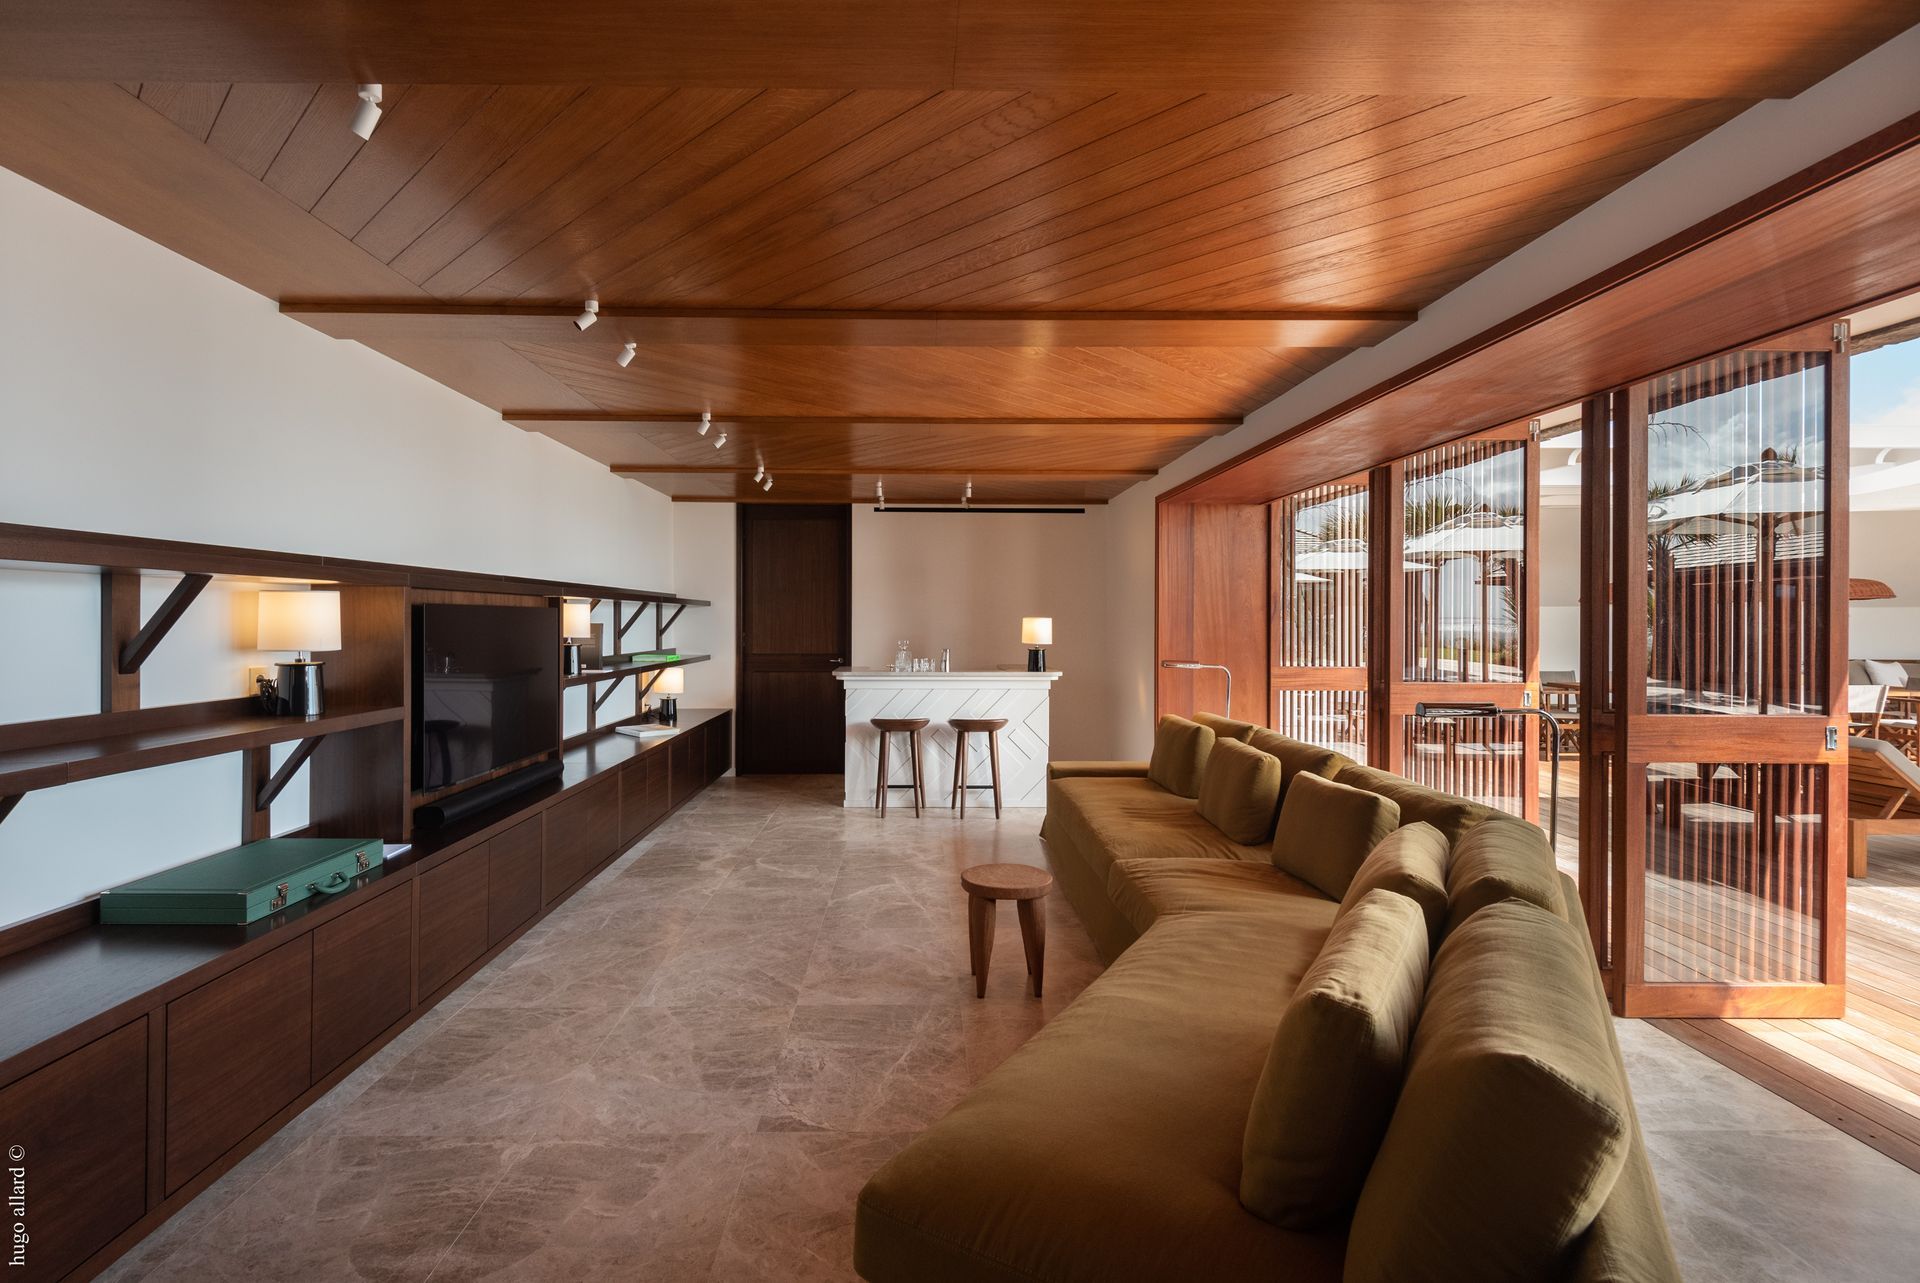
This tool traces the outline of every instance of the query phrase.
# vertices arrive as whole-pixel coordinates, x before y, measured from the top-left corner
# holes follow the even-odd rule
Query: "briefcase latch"
[[[358,872],[365,872],[369,867],[369,857],[365,850],[356,853],[357,869]]]
[[[279,883],[277,887],[277,895],[270,901],[269,910],[277,910],[285,907],[288,899],[289,883]]]

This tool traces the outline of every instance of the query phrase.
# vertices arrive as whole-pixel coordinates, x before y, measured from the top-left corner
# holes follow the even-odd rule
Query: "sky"
[[[1853,443],[1857,446],[1920,446],[1920,339],[1879,349],[1853,358],[1850,370]]]

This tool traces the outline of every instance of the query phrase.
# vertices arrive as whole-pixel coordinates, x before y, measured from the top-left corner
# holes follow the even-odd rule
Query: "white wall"
[[[1242,426],[1191,451],[1149,482],[1127,491],[1110,509],[1108,575],[1109,646],[1114,673],[1124,676],[1113,756],[1146,756],[1151,744],[1153,699],[1155,499],[1159,494],[1638,252],[1920,109],[1920,28],[1914,28],[1791,100],[1763,102],[1507,257],[1423,310],[1418,320],[1380,345],[1352,353],[1249,415]],[[1492,425],[1462,423],[1462,432]]]
[[[5,170],[0,170],[0,521],[673,590],[671,504],[551,440],[506,426],[495,413],[355,343],[336,341],[278,314],[271,302]],[[118,882],[237,842],[241,764],[230,756],[31,793],[0,827],[0,924],[31,916]],[[97,711],[98,582],[89,573],[0,568],[0,723]],[[252,630],[237,626],[252,602],[251,585],[222,582],[199,599],[142,674],[149,704],[241,695]],[[142,595],[151,610],[172,582],[164,576],[147,580]],[[277,829],[302,823],[297,807],[275,806]]]
[[[1891,600],[1851,604],[1848,653],[1855,658],[1920,659],[1920,554],[1920,510],[1852,512],[1849,544],[1851,577],[1876,579],[1886,583],[1896,595]]]
[[[684,708],[732,708],[736,706],[737,640],[737,504],[681,503],[672,505],[675,592],[713,602],[710,608],[689,608],[671,633],[671,642],[686,654],[710,654],[710,661],[685,668]]]
[[[1108,757],[1113,741],[1111,665],[1106,642],[1107,616],[1103,599],[1108,519],[1103,507],[1090,507],[1084,514],[884,513],[862,504],[853,511],[853,665],[884,668],[892,664],[898,639],[910,640],[914,654],[938,660],[943,647],[951,650],[955,670],[991,670],[1004,665],[1025,667],[1026,649],[1019,640],[1023,616],[1052,617],[1056,643],[1047,650],[1049,667],[1065,673],[1052,689],[1050,752],[1054,758]]]

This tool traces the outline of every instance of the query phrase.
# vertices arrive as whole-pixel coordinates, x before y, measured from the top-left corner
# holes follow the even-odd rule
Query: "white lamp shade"
[[[336,591],[264,591],[259,594],[257,646],[262,651],[326,652],[341,650],[340,594]]]
[[[674,667],[661,670],[658,679],[653,688],[654,694],[662,696],[677,696],[685,692],[685,674],[682,668]]]
[[[583,601],[563,601],[562,606],[562,635],[566,638],[584,638],[592,635],[591,616],[591,603]]]
[[[1029,646],[1045,647],[1053,644],[1052,617],[1022,617],[1022,643]]]

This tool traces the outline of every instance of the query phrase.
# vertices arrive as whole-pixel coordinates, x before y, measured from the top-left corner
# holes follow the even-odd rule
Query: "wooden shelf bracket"
[[[301,740],[280,767],[259,790],[254,799],[254,810],[259,811],[267,810],[293,777],[307,761],[324,738],[326,734],[319,734]]]
[[[9,795],[0,795],[0,822],[4,822],[21,800],[24,794],[11,794]]]
[[[609,681],[598,684],[601,688],[593,700],[592,707],[596,712],[604,705],[612,694],[624,681],[632,673],[622,672]]]
[[[656,602],[656,649],[664,649],[667,633],[686,608],[685,602],[678,605],[671,616],[665,616],[664,611],[665,603]]]
[[[176,585],[153,615],[121,649],[117,661],[118,672],[124,676],[136,673],[201,592],[211,580],[211,574],[187,573]]]

